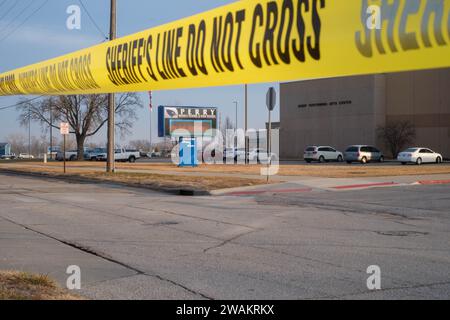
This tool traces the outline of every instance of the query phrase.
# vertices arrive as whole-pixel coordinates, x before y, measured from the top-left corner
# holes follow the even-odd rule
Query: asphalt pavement
[[[81,267],[82,290],[77,293],[93,299],[373,299],[450,299],[450,184],[402,185],[395,187],[360,188],[349,190],[313,189],[309,192],[301,192],[307,185],[294,184],[299,192],[268,192],[245,196],[225,195],[198,197],[181,197],[141,189],[127,188],[106,184],[81,184],[0,174],[0,269],[11,269],[50,274],[64,286],[68,276],[65,271],[70,264]],[[381,271],[381,290],[369,290],[367,286],[367,267],[377,265]]]

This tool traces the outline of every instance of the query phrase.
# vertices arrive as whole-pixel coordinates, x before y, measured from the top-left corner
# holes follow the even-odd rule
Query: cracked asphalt
[[[185,197],[169,195],[151,191],[100,184],[70,183],[0,174],[0,269],[12,269],[49,274],[64,285],[68,276],[65,272],[68,266],[77,265],[81,267],[82,295],[95,299],[450,299],[450,185],[412,186],[334,192],[326,191],[292,194],[267,194],[245,197],[225,196]],[[367,290],[367,267],[377,264],[381,269],[381,291]]]

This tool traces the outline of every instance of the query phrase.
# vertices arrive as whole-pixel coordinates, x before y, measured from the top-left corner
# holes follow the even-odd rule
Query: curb
[[[340,190],[359,189],[361,189],[375,187],[395,186],[400,185],[399,183],[391,182],[386,182],[382,183],[377,183],[365,184],[349,185],[345,185],[341,186],[331,187],[331,189]]]
[[[105,184],[119,186],[123,186],[133,188],[149,190],[154,191],[180,196],[212,196],[211,192],[204,190],[189,189],[179,188],[172,188],[157,186],[128,183],[116,181],[112,181],[97,179],[92,179],[74,176],[70,175],[64,176],[58,175],[54,176],[46,173],[29,172],[17,171],[8,169],[4,169],[0,168],[0,173],[8,174],[13,175],[20,176],[37,178],[51,180],[56,180],[60,181],[81,183],[92,184]]]
[[[419,181],[415,184],[426,185],[439,185],[450,184],[450,180],[422,180],[424,181]]]

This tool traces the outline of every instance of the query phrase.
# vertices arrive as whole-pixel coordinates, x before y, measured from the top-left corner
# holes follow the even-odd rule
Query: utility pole
[[[152,116],[153,112],[151,108],[150,110],[150,154],[154,153],[153,152],[152,141],[153,141],[152,130],[152,118],[153,118]]]
[[[107,149],[107,173],[115,173],[115,94],[111,93],[108,98],[108,130],[107,134],[108,138]],[[110,5],[110,41],[114,40],[116,37],[116,0],[111,0]]]
[[[245,118],[244,122],[245,122],[244,126],[245,138],[245,164],[249,163],[248,158],[249,149],[249,145],[248,128],[248,86],[249,85],[245,84]]]
[[[28,111],[28,154],[31,158],[31,109],[29,106]]]
[[[53,160],[53,127],[52,128],[53,123],[53,119],[52,106],[50,102],[50,104],[50,137],[50,159]]]

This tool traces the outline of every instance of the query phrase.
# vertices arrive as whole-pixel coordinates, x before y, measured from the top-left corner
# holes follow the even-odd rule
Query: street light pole
[[[235,128],[237,132],[238,129],[238,103],[239,102],[235,101],[234,102],[236,108],[235,115]]]
[[[108,130],[107,134],[108,138],[107,147],[107,167],[106,169],[108,173],[115,173],[115,111],[115,95],[111,93],[108,97]],[[110,17],[110,42],[116,38],[116,0],[111,0]]]

